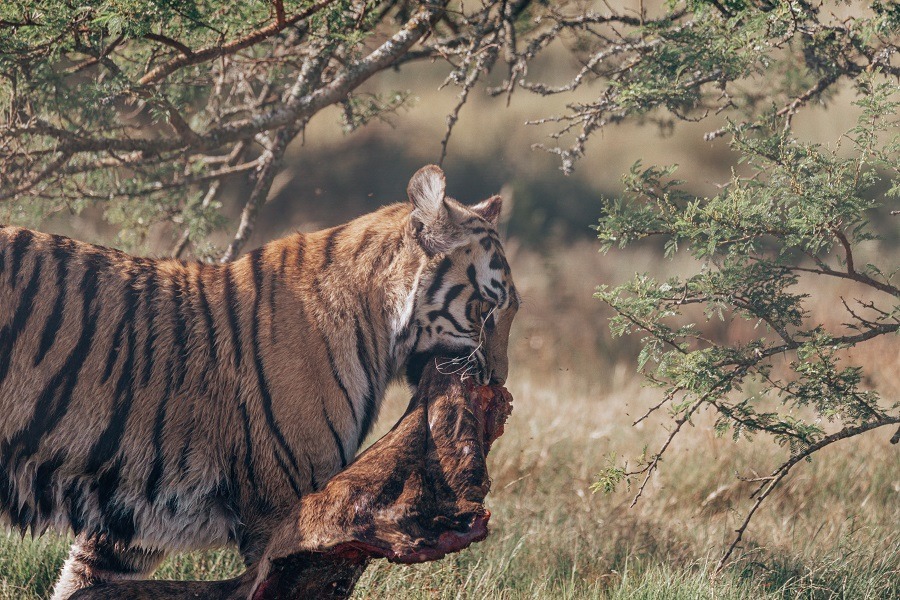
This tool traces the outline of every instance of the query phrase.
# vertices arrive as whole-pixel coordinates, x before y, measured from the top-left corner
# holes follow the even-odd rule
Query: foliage
[[[222,184],[244,180],[251,190],[232,244],[217,256],[226,261],[238,254],[249,235],[289,143],[302,132],[309,120],[329,105],[341,104],[343,124],[348,132],[402,108],[415,89],[374,95],[362,87],[369,78],[416,61],[445,61],[451,69],[445,83],[460,87],[459,100],[449,117],[442,155],[447,151],[451,132],[471,91],[497,71],[486,91],[494,96],[579,94],[588,83],[600,84],[596,98],[573,101],[565,113],[534,122],[557,125],[547,150],[560,155],[564,171],[571,171],[590,138],[604,127],[628,118],[649,119],[668,129],[673,118],[695,119],[723,110],[739,115],[744,127],[755,128],[775,115],[788,120],[806,102],[826,100],[834,85],[876,69],[896,77],[900,70],[893,62],[900,19],[893,2],[848,3],[857,16],[850,20],[834,16],[829,6],[803,0],[695,0],[665,3],[650,14],[640,2],[637,10],[590,10],[579,0],[466,4],[323,0],[258,0],[225,4],[208,0],[138,0],[71,3],[58,0],[30,0],[0,5],[0,220],[31,224],[44,216],[98,206],[121,231],[120,245],[137,246],[152,225],[163,224],[175,241],[172,253],[179,256],[225,222],[220,216]],[[583,67],[561,86],[533,79],[542,69],[528,69],[563,43]]]
[[[664,390],[665,403],[675,424],[662,448],[629,470],[615,465],[601,475],[601,481],[643,476],[638,496],[674,437],[704,407],[716,411],[715,433],[739,438],[764,433],[789,450],[789,458],[768,477],[758,479],[757,506],[797,461],[836,441],[879,427],[900,424],[900,400],[882,397],[864,383],[864,366],[849,363],[845,350],[884,335],[896,336],[900,328],[900,290],[894,281],[900,266],[888,258],[885,264],[856,265],[854,253],[861,244],[876,239],[868,224],[880,204],[877,190],[886,188],[885,199],[900,196],[900,102],[896,86],[871,75],[859,79],[861,113],[857,126],[831,148],[798,141],[788,129],[733,129],[732,146],[747,164],[747,175],[736,175],[715,197],[695,198],[681,189],[682,182],[670,178],[676,169],[635,166],[625,179],[627,197],[611,203],[596,228],[604,250],[624,246],[651,236],[662,237],[667,257],[684,250],[695,258],[700,270],[690,277],[658,281],[640,273],[631,281],[611,289],[602,285],[596,295],[616,311],[610,327],[616,336],[638,332],[644,336],[638,365],[651,382]],[[856,298],[835,298],[845,308],[846,322],[836,327],[817,322],[805,307],[808,295],[798,289],[801,277],[839,278],[854,282]],[[749,320],[760,333],[743,343],[717,341],[693,321],[702,314],[708,320]]]
[[[61,211],[78,212],[95,204],[120,231],[119,245],[138,246],[152,225],[173,223],[174,254],[179,255],[223,224],[220,200],[222,184],[244,178],[251,189],[240,227],[224,258],[234,258],[251,231],[257,209],[265,200],[287,145],[301,132],[310,118],[328,105],[341,104],[347,131],[387,115],[408,102],[406,90],[377,96],[356,90],[371,76],[402,62],[444,14],[445,2],[421,6],[417,3],[276,0],[224,3],[205,0],[136,0],[74,4],[57,0],[34,0],[0,5],[0,203],[0,219],[28,223]],[[432,54],[422,48],[422,59]]]

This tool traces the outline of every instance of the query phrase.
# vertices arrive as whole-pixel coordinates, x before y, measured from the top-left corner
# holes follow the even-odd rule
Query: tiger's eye
[[[482,315],[486,316],[484,323],[485,328],[492,329],[496,324],[495,316],[496,308],[491,305],[487,303],[481,302],[481,309]]]

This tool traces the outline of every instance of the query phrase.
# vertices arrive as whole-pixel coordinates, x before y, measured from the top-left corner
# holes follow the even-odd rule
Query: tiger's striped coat
[[[468,369],[480,383],[505,380],[507,333],[519,301],[495,226],[501,205],[498,196],[471,208],[445,197],[443,173],[436,167],[425,167],[414,176],[408,189],[411,203],[391,205],[338,227],[279,239],[225,266],[134,257],[117,251],[20,228],[0,228],[0,415],[0,514],[20,530],[72,529],[78,536],[53,598],[61,599],[92,582],[149,575],[166,552],[237,544],[248,564],[259,558],[278,519],[304,494],[316,489],[350,462],[374,423],[388,382],[404,374],[413,386],[429,356],[452,353],[461,359],[447,368]]]

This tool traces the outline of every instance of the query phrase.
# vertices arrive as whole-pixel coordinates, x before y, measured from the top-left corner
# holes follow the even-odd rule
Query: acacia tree
[[[831,444],[883,427],[900,424],[900,402],[865,386],[866,368],[848,361],[844,350],[900,331],[900,293],[895,276],[900,270],[896,256],[883,258],[882,264],[858,263],[855,253],[861,242],[877,239],[867,222],[880,203],[876,190],[887,184],[886,198],[900,197],[900,137],[897,133],[897,88],[867,79],[860,82],[862,114],[858,125],[845,137],[852,147],[850,157],[793,138],[789,132],[767,130],[754,136],[735,128],[732,144],[753,169],[751,176],[735,176],[716,197],[699,198],[684,192],[670,176],[674,169],[636,166],[626,178],[626,197],[611,204],[597,227],[604,250],[654,236],[665,240],[665,255],[687,250],[698,262],[696,275],[659,281],[641,273],[623,285],[599,288],[596,296],[616,311],[610,327],[616,336],[639,332],[643,336],[638,368],[665,394],[637,423],[665,406],[672,423],[661,447],[639,458],[635,467],[611,465],[600,474],[596,489],[612,490],[623,480],[641,479],[632,504],[637,502],[675,437],[703,410],[715,411],[715,433],[739,439],[766,433],[789,454],[770,474],[747,479],[759,485],[751,494],[753,502],[716,569],[721,570],[741,540],[756,510],[798,463]],[[805,307],[810,297],[799,286],[801,275],[854,281],[853,297],[834,297],[846,310],[846,321],[835,327],[818,322]],[[747,343],[725,343],[712,337],[684,313],[700,305],[707,320],[749,320],[763,332]],[[900,442],[900,429],[890,441]]]
[[[154,223],[174,222],[172,252],[228,261],[239,255],[280,167],[286,147],[323,108],[338,104],[351,131],[405,103],[405,91],[379,97],[359,91],[368,79],[412,62],[439,61],[450,67],[446,83],[458,86],[458,103],[448,116],[440,157],[447,152],[452,131],[473,89],[503,98],[516,93],[573,97],[564,112],[534,122],[555,127],[555,134],[537,146],[560,156],[562,171],[571,172],[598,131],[631,118],[670,126],[673,121],[710,119],[709,141],[724,136],[755,170],[751,177],[736,177],[714,198],[692,198],[664,167],[636,168],[626,178],[626,197],[610,204],[597,229],[604,248],[662,235],[668,253],[686,249],[701,261],[702,271],[688,279],[659,282],[643,276],[597,295],[617,311],[613,333],[644,332],[640,368],[665,391],[661,406],[669,405],[673,428],[664,445],[632,469],[614,466],[602,474],[598,487],[610,488],[625,478],[644,476],[636,500],[673,439],[699,410],[712,409],[718,414],[717,430],[740,435],[765,432],[790,450],[786,462],[763,480],[747,520],[796,463],[835,441],[900,422],[896,399],[884,399],[862,385],[863,369],[839,361],[841,349],[898,332],[898,288],[891,275],[897,264],[861,265],[854,253],[858,244],[874,236],[867,220],[882,198],[896,198],[899,157],[896,126],[900,5],[890,1],[750,0],[674,0],[653,4],[638,0],[617,8],[572,0],[556,2],[508,1],[483,3],[265,0],[225,3],[214,0],[101,0],[77,5],[64,0],[25,0],[0,6],[0,219],[22,221],[97,204],[122,232],[122,242],[137,239]],[[822,104],[848,85],[856,91],[864,116],[850,136],[850,156],[795,140],[792,117],[812,103]],[[877,299],[847,300],[848,328],[833,332],[812,321],[795,286],[801,274],[850,280],[875,292]],[[677,317],[689,304],[757,320],[765,326],[758,340],[739,346],[722,345]],[[218,199],[227,178],[245,178],[251,185],[231,243],[221,252],[203,245],[211,229],[225,226]],[[534,78],[542,57],[563,47],[572,53],[578,64],[567,80],[551,82]],[[788,413],[759,408],[772,397],[785,412],[798,405],[839,426],[833,432]],[[774,357],[791,359],[788,372],[772,370]]]

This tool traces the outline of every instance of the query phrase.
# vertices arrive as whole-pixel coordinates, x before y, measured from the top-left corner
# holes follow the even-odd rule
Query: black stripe
[[[480,285],[478,281],[476,267],[471,263],[467,269],[467,275],[468,279],[474,290],[474,292],[479,299],[482,299],[481,289]]]
[[[363,313],[366,321],[369,325],[369,338],[371,345],[373,361],[370,370],[373,374],[373,378],[380,383],[382,379],[381,372],[381,363],[382,355],[379,349],[379,337],[376,328],[377,325],[372,316],[371,308],[365,298],[361,298],[360,301],[363,307]]]
[[[448,311],[451,303],[460,295],[465,288],[465,284],[458,284],[453,286],[449,289],[444,297],[443,302],[442,310]]]
[[[36,471],[34,482],[34,492],[36,511],[40,519],[49,519],[54,511],[55,505],[53,494],[53,489],[51,485],[54,475],[63,464],[67,457],[65,452],[60,450],[55,453],[50,459],[42,463]]]
[[[418,304],[417,299],[413,298],[413,307],[410,313],[411,315],[410,319],[404,326],[399,335],[397,335],[394,341],[394,346],[391,351],[396,352],[398,346],[402,345],[411,336],[414,329],[418,327],[418,324],[415,315],[417,314]],[[418,335],[416,339],[418,340]]]
[[[207,335],[207,344],[209,348],[210,361],[214,365],[217,360],[216,333],[214,321],[212,313],[205,290],[204,279],[208,266],[201,263],[197,277],[197,293],[200,305],[200,310],[206,327]]]
[[[427,291],[427,297],[429,302],[433,301],[435,295],[438,291],[443,283],[444,278],[452,266],[452,261],[449,257],[445,257],[439,264],[435,271],[433,280]]]
[[[361,256],[369,246],[372,240],[373,234],[374,236],[374,231],[370,229],[367,229],[362,236],[358,243],[356,248],[354,252],[354,261],[358,261]]]
[[[172,284],[172,309],[171,313],[173,332],[173,365],[175,372],[174,389],[178,390],[182,387],[186,375],[188,358],[187,349],[188,324],[184,315],[184,306],[188,301],[186,289],[186,274],[178,273],[171,278]]]
[[[262,399],[262,406],[268,427],[286,456],[295,473],[300,474],[298,464],[292,449],[288,444],[278,424],[273,411],[272,399],[265,373],[260,349],[259,336],[259,311],[262,289],[261,248],[248,253],[254,287],[254,295],[253,312],[251,320],[251,335],[255,370],[257,375],[258,388]],[[281,468],[294,487],[298,488],[289,469]]]
[[[87,473],[96,474],[102,465],[113,459],[119,451],[134,398],[134,370],[136,343],[136,337],[133,316],[139,299],[135,284],[136,275],[133,274],[125,284],[125,294],[123,300],[131,318],[127,327],[126,340],[127,348],[115,389],[115,399],[111,417],[106,427],[92,447],[85,468]]]
[[[500,292],[499,298],[495,295],[497,304],[501,305],[505,304],[507,297],[507,293],[502,283],[495,278],[491,278],[490,283],[490,287],[486,288],[485,292],[492,296],[494,288]]]
[[[466,287],[462,284],[458,284],[449,289],[446,295],[445,295],[442,308],[428,312],[427,317],[430,322],[434,322],[439,318],[443,318],[453,325],[456,331],[464,333],[473,331],[462,324],[458,322],[449,309],[451,304],[462,292]]]
[[[175,302],[175,308],[173,318],[183,333],[176,336],[180,355],[178,362],[180,366],[174,388],[176,392],[182,388],[188,368],[188,343],[194,323],[192,297],[188,271],[183,271],[179,280],[176,291],[180,293],[180,299]],[[183,442],[177,467],[182,474],[186,474],[193,435],[196,424],[195,401],[195,394],[191,394],[187,399],[188,407],[187,413],[189,421],[187,428],[183,435]],[[205,389],[205,378],[202,378],[201,388]]]
[[[274,453],[276,461],[283,472],[289,475],[289,467],[283,458],[280,452],[276,450]],[[289,484],[297,497],[302,497],[304,493],[292,476],[288,475],[287,477]]]
[[[230,503],[237,507],[241,506],[241,486],[237,472],[237,458],[233,453],[229,464],[228,491],[229,503]]]
[[[12,436],[5,445],[2,463],[11,464],[11,454],[21,446],[20,457],[25,458],[32,456],[37,450],[42,437],[52,432],[65,415],[68,409],[72,393],[77,384],[80,371],[90,353],[97,327],[99,312],[99,308],[94,306],[99,287],[98,283],[99,275],[108,264],[106,257],[100,254],[89,254],[84,257],[85,269],[79,288],[83,297],[82,306],[81,331],[78,341],[64,363],[47,384],[35,404],[35,408],[30,421],[24,428]]]
[[[17,495],[13,486],[13,482],[8,473],[4,465],[0,463],[0,514],[11,510],[11,507],[17,506],[18,502],[16,498]]]
[[[338,451],[341,462],[341,470],[347,466],[346,452],[341,439],[337,432],[333,423],[328,414],[324,399],[322,399],[322,408],[325,421],[330,431]]]
[[[79,484],[78,479],[72,481],[63,493],[63,501],[68,513],[69,524],[76,536],[81,533],[85,525],[85,519],[84,515],[85,509],[85,501],[82,489]]]
[[[323,253],[324,258],[321,267],[323,270],[329,267],[333,260],[333,255],[338,236],[345,230],[346,225],[341,225],[330,230],[327,235],[324,246]]]
[[[428,313],[427,317],[430,322],[433,322],[440,318],[443,318],[450,323],[457,332],[462,333],[470,333],[474,330],[466,327],[457,321],[455,317],[448,310],[433,310]]]
[[[189,337],[197,321],[194,317],[193,289],[191,285],[189,273],[185,270],[180,284],[181,288],[182,300],[177,306],[178,319],[185,333],[181,343],[182,358],[181,363],[181,371],[175,386],[176,390],[180,389],[184,382],[184,378],[188,368],[188,351],[187,346]],[[190,421],[183,435],[184,439],[178,459],[178,471],[186,475],[188,468],[188,457],[190,456],[196,424],[196,414],[194,406],[196,400],[195,395],[191,394],[188,400],[188,409],[187,414]],[[203,377],[201,387],[205,387],[207,378]]]
[[[469,335],[465,335],[459,334],[450,330],[444,329],[438,332],[443,336],[461,340],[468,343],[471,343],[472,339]],[[437,329],[441,329],[439,325]]]
[[[320,332],[326,349],[326,353],[328,358],[330,367],[334,378],[348,405],[354,420],[355,425],[359,426],[359,421],[356,413],[356,409],[344,384],[337,367],[331,347],[324,332]]]
[[[253,463],[253,445],[251,428],[247,411],[246,405],[243,401],[239,401],[239,409],[241,416],[244,433],[244,443],[245,447],[244,462],[244,466],[247,473],[247,478],[253,491],[255,496],[258,495],[259,488],[256,479]]]
[[[15,309],[11,323],[0,329],[0,384],[4,381],[7,375],[11,364],[13,348],[17,339],[24,329],[33,311],[35,298],[40,287],[40,278],[42,266],[42,257],[38,255],[31,276],[25,289],[20,296],[18,305]]]
[[[367,389],[363,404],[363,416],[358,435],[357,448],[362,444],[369,432],[372,426],[377,413],[375,380],[369,368],[371,361],[366,345],[361,325],[357,318],[356,323],[357,353],[360,365],[366,375],[367,381]]]
[[[498,252],[494,252],[491,257],[489,264],[489,268],[496,270],[504,270],[505,265],[503,260]]]
[[[404,256],[399,252],[403,244],[403,237],[400,231],[396,231],[383,239],[380,250],[377,254],[376,258],[371,267],[371,272],[376,273],[380,273],[390,269],[394,264],[398,257]]]
[[[159,494],[165,463],[162,439],[165,426],[168,404],[171,398],[172,374],[172,367],[168,364],[165,373],[165,390],[157,408],[154,424],[152,445],[154,449],[153,465],[145,487],[148,503],[154,504]]]
[[[176,515],[179,509],[179,501],[177,496],[174,495],[169,497],[165,503],[165,506],[171,516]]]
[[[299,236],[297,240],[297,256],[295,262],[297,269],[302,272],[305,264],[305,250],[306,242],[305,237]]]
[[[152,374],[154,364],[155,342],[158,334],[156,328],[157,307],[156,307],[157,273],[155,264],[149,264],[143,292],[145,313],[146,331],[143,354],[144,357],[141,383],[144,387],[148,385]]]
[[[310,486],[314,493],[319,490],[319,486],[316,480],[315,473],[315,468],[312,462],[312,460],[307,454],[307,461],[309,466],[310,474]]]
[[[130,544],[136,530],[133,508],[121,504],[117,502],[108,509],[106,517],[106,526],[112,538],[126,545]]]
[[[123,543],[127,546],[133,537],[135,532],[134,513],[132,509],[123,505],[115,499],[116,492],[121,481],[122,459],[119,458],[107,469],[102,472],[97,479],[97,493],[103,526],[109,533],[111,538]]]
[[[101,378],[101,383],[105,383],[111,375],[116,361],[121,352],[121,342],[125,329],[129,326],[133,327],[134,316],[137,306],[137,298],[134,294],[130,294],[128,290],[128,283],[123,293],[123,302],[125,306],[114,331],[113,337],[110,344],[103,374]]]
[[[482,302],[477,300],[477,296],[473,293],[470,296],[466,303],[466,318],[472,323],[476,323],[478,320],[478,311],[480,310]]]
[[[65,245],[63,240],[58,239],[52,253],[56,263],[56,283],[57,293],[53,307],[43,329],[38,349],[34,361],[34,367],[38,367],[53,346],[64,319],[64,315],[67,291],[68,262],[72,251]]]
[[[284,281],[285,272],[287,257],[287,247],[284,247],[281,252],[279,265],[277,273],[270,278],[269,296],[268,300],[269,312],[269,332],[271,344],[275,344],[276,340],[276,291],[279,283]]]
[[[180,342],[180,347],[182,355],[180,363],[181,368],[174,390],[178,390],[182,387],[188,367],[188,352],[187,345],[196,320],[193,312],[192,291],[188,272],[184,271],[179,285],[182,296],[181,301],[177,303],[176,318],[185,333]],[[177,466],[179,472],[186,474],[188,465],[193,435],[196,425],[195,394],[191,394],[187,399],[189,423],[183,437],[183,442]],[[201,379],[201,394],[206,391],[206,379],[204,375]]]
[[[317,326],[317,328],[322,338],[323,344],[325,348],[332,374],[339,388],[343,395],[353,417],[355,426],[359,427],[359,421],[354,404],[339,372],[327,334]],[[318,278],[313,287],[320,305],[325,306],[325,302],[320,289],[320,281]]]
[[[114,500],[120,481],[122,462],[122,458],[118,457],[108,468],[99,473],[96,479],[96,483],[97,487],[96,491],[101,514],[101,519],[106,519]]]
[[[188,460],[190,453],[192,443],[192,439],[195,427],[194,410],[194,405],[192,401],[189,412],[191,416],[190,423],[183,437],[183,442],[181,451],[179,457],[177,468],[180,473],[186,476],[188,465]]]
[[[14,236],[11,244],[10,257],[10,284],[14,290],[17,283],[17,276],[21,266],[23,258],[29,247],[34,236],[30,230],[24,229],[20,229]]]
[[[240,327],[237,312],[234,283],[233,276],[231,271],[233,263],[224,266],[224,291],[227,314],[231,335],[232,346],[234,354],[234,367],[239,369],[242,359],[242,355],[240,337]]]
[[[414,351],[420,339],[422,332],[422,327],[417,318],[413,315],[405,325],[395,340],[394,345],[391,349],[391,374],[409,359],[410,353]],[[409,350],[405,356],[398,354],[398,350],[406,347],[407,342],[415,333],[412,343],[408,346]],[[416,314],[416,307],[414,302],[412,315]]]

